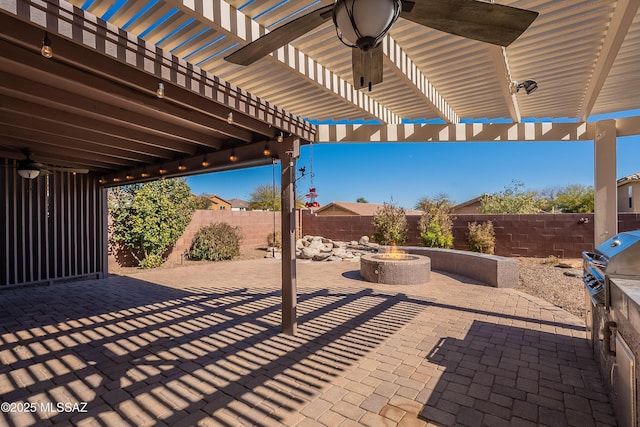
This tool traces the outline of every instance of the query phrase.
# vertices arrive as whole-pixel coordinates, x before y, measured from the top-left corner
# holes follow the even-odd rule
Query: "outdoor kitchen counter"
[[[633,301],[640,306],[640,280],[630,279],[615,278],[611,278],[610,281],[612,282],[624,293]]]
[[[640,336],[640,280],[615,278],[610,278],[611,286],[611,306],[629,321],[630,326],[634,328],[637,335]]]

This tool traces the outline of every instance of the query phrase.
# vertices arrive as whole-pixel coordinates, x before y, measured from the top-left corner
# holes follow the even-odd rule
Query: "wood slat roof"
[[[226,63],[224,56],[274,27],[332,0],[310,1],[180,0],[72,0],[71,4],[63,0],[5,0],[0,7],[0,96],[0,158],[21,159],[21,148],[31,148],[36,161],[71,167],[85,167],[97,173],[176,167],[183,162],[193,173],[205,170],[200,165],[205,155],[210,156],[210,171],[272,162],[262,154],[265,144],[273,144],[280,132],[310,141],[316,139],[315,121],[373,120],[387,125],[416,120],[452,123],[482,120],[519,122],[545,118],[584,121],[590,116],[640,108],[640,0],[565,1],[541,0],[503,0],[499,3],[540,12],[539,17],[523,35],[506,49],[446,34],[399,18],[384,42],[384,82],[369,91],[356,91],[351,84],[350,50],[337,40],[331,21],[248,67]],[[512,93],[512,82],[535,78],[540,88],[532,94]],[[45,28],[49,31],[56,56],[46,60],[38,52]],[[159,81],[165,82],[166,99],[158,99],[153,95]],[[232,165],[227,160],[231,149],[237,150],[241,160]],[[226,117],[232,110],[236,123],[228,125]]]

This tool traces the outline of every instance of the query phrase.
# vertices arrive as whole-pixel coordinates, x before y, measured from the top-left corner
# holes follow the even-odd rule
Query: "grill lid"
[[[606,275],[610,276],[640,279],[640,230],[620,233],[604,242],[596,248],[596,253],[603,256],[608,260],[605,270]]]

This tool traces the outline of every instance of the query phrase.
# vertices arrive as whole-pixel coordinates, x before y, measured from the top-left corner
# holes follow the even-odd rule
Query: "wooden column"
[[[296,232],[295,196],[296,160],[299,156],[300,139],[290,137],[285,139],[280,155],[281,165],[281,203],[282,209],[281,213],[282,247],[282,332],[289,335],[295,335],[297,327],[297,317],[296,313],[297,297],[296,274],[296,256],[295,252]]]
[[[597,123],[596,128],[596,136],[594,142],[594,188],[595,192],[594,207],[594,243],[596,247],[617,233],[617,190],[616,167],[616,120],[604,120]]]

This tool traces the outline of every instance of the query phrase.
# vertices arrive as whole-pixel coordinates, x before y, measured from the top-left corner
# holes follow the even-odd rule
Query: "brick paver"
[[[298,333],[294,338],[280,333],[280,264],[270,259],[219,263],[144,272],[100,280],[0,291],[0,400],[11,403],[10,411],[0,411],[0,425],[15,426],[47,425],[106,426],[141,425],[163,426],[276,425],[294,426],[341,425],[471,426],[544,425],[552,426],[615,425],[615,419],[579,319],[539,299],[508,289],[496,289],[434,272],[430,284],[392,287],[360,281],[357,263],[298,263]]]

